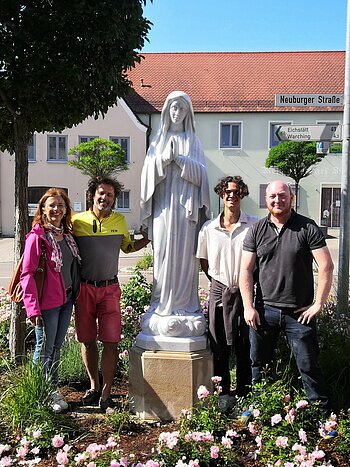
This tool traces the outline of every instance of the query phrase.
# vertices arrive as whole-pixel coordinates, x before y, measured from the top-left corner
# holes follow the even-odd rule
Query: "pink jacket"
[[[62,272],[55,271],[55,262],[51,260],[52,248],[45,236],[43,228],[37,223],[27,235],[25,245],[22,269],[20,280],[21,285],[24,292],[24,304],[28,318],[41,315],[41,309],[46,310],[60,306],[64,304],[66,300],[66,294]],[[36,285],[34,278],[35,273],[39,263],[39,259],[41,251],[40,244],[41,239],[45,242],[46,252],[46,272],[43,290],[42,303],[39,304]]]

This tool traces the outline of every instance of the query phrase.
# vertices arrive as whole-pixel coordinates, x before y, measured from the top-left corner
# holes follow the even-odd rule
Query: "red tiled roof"
[[[286,109],[274,106],[274,94],[305,94],[320,93],[331,94],[344,92],[345,51],[312,51],[308,52],[251,52],[191,53],[146,53],[140,63],[127,74],[133,83],[134,92],[124,98],[135,113],[159,112],[168,94],[174,90],[182,90],[191,97],[195,112],[223,112],[278,111]],[[338,110],[342,107],[331,107],[303,108],[288,108],[289,111]]]

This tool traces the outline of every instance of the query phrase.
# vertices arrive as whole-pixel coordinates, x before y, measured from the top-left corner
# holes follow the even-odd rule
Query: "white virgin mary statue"
[[[181,337],[203,335],[205,331],[205,321],[200,310],[198,294],[198,281],[199,263],[195,256],[198,233],[209,212],[209,193],[207,173],[204,153],[200,142],[195,133],[194,114],[191,100],[185,92],[173,91],[167,98],[162,109],[160,127],[146,154],[141,179],[141,224],[148,229],[148,237],[153,243],[153,292],[150,308],[143,318],[142,331],[147,334]]]

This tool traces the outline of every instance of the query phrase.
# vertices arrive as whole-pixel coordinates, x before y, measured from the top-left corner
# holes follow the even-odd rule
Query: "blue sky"
[[[153,0],[152,4],[149,0],[144,10],[145,16],[154,23],[149,35],[150,43],[146,43],[143,52],[180,52],[203,51],[264,51],[345,50],[347,0],[190,0]]]

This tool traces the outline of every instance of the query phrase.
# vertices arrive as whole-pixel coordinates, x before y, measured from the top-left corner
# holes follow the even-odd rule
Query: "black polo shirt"
[[[249,229],[243,244],[243,250],[256,253],[256,263],[258,271],[258,281],[260,286],[263,302],[276,307],[299,308],[312,304],[314,297],[313,258],[311,251],[326,246],[324,235],[313,220],[292,211],[291,217],[278,233],[275,225],[270,220],[270,215],[262,219]]]

